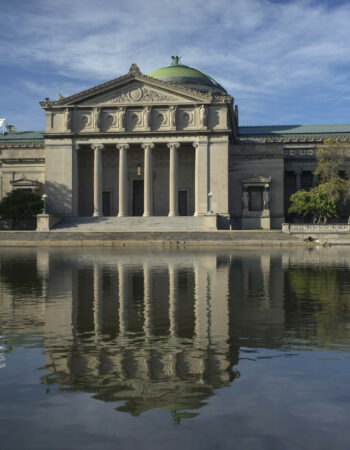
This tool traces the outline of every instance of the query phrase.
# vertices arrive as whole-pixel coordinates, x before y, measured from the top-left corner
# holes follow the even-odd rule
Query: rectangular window
[[[252,211],[262,211],[263,209],[263,188],[257,187],[250,187],[249,190],[249,210]]]

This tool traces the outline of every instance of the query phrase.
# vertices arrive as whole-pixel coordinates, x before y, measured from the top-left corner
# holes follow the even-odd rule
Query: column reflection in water
[[[205,404],[206,398],[214,393],[213,389],[225,386],[235,378],[236,374],[231,367],[237,363],[237,350],[230,349],[228,319],[228,287],[229,263],[218,268],[216,254],[197,259],[171,252],[162,259],[145,254],[138,264],[131,263],[132,259],[125,253],[112,258],[86,257],[83,264],[72,261],[70,265],[70,289],[72,334],[58,343],[52,338],[48,342],[46,353],[50,375],[43,378],[43,382],[55,382],[64,388],[94,392],[97,399],[112,401],[126,401],[118,409],[138,415],[146,409],[171,406],[175,409],[197,409]],[[52,304],[47,297],[47,305]],[[55,352],[59,346],[61,351]],[[55,283],[51,278],[51,285]]]

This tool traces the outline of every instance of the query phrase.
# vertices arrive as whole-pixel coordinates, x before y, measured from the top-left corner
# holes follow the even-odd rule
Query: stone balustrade
[[[350,232],[350,224],[337,224],[333,223],[329,224],[298,224],[282,223],[282,232],[290,234],[303,234],[312,233],[312,234],[319,233],[317,234],[324,233],[346,233]]]

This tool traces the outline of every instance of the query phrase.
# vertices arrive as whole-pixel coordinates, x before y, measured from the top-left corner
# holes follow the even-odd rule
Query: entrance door
[[[180,190],[178,193],[178,208],[179,216],[187,216],[188,214],[188,192],[184,190]]]
[[[143,215],[144,207],[144,181],[142,180],[134,180],[133,183],[133,216],[141,216]]]
[[[102,194],[102,206],[103,216],[111,216],[111,192],[109,191],[103,191]]]

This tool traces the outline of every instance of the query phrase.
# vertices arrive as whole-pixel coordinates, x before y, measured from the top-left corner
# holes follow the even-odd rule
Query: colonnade
[[[178,216],[178,182],[179,178],[178,151],[180,144],[177,142],[170,142],[166,144],[169,149],[169,211],[168,216]],[[119,175],[118,180],[119,204],[118,217],[123,217],[128,216],[128,192],[127,179],[128,157],[128,151],[130,147],[128,143],[121,143],[115,145],[119,152]],[[152,151],[154,148],[154,143],[149,142],[140,144],[144,151],[144,208],[143,217],[153,216],[153,172]],[[105,147],[104,144],[94,144],[90,146],[94,152],[94,180],[93,189],[94,209],[93,216],[98,217],[103,215],[102,206],[102,152]],[[201,176],[200,174],[199,151],[199,146],[196,141],[193,145],[196,151],[195,158],[195,211],[194,216],[199,215],[199,197],[198,193]]]

